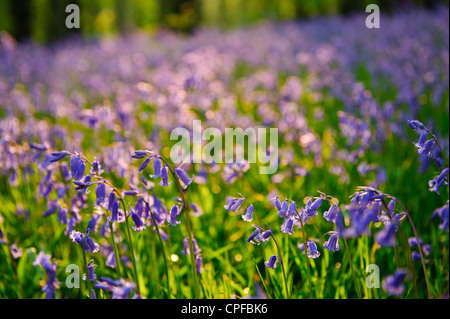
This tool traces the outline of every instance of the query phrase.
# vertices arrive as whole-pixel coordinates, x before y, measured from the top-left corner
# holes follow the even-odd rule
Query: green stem
[[[168,269],[167,259],[167,255],[165,250],[163,241],[160,232],[158,224],[157,224],[152,211],[148,202],[143,199],[143,200],[147,207],[150,212],[151,217],[157,231],[158,236],[163,254],[164,263],[165,267],[166,282],[167,288],[167,296],[169,299],[171,298],[170,281]]]
[[[127,214],[125,204],[122,198],[121,197],[119,198],[123,206],[124,210],[126,227],[127,231],[127,235],[130,247],[131,254],[133,267],[134,277],[135,282],[137,290],[137,294],[140,295],[140,287],[137,272],[137,265],[136,260],[132,238],[130,229],[130,225],[128,219],[129,216]]]
[[[281,251],[277,242],[272,233],[271,236],[277,248],[281,264],[281,265],[284,281],[286,293],[286,298],[289,299],[290,299],[289,291],[288,288],[287,279],[285,271],[284,262],[283,260]]]
[[[304,240],[304,250],[305,260],[307,268],[307,272],[309,287],[309,291],[310,299],[313,299],[312,286],[311,276],[310,271],[310,267],[308,258],[307,253],[307,247],[306,234],[304,229],[304,225],[301,217],[297,210],[296,212],[297,213],[300,223],[301,223],[303,242]]]
[[[351,270],[352,276],[354,281],[358,296],[359,299],[362,299],[362,297],[359,285],[358,284],[354,270],[353,265],[352,257],[349,249],[348,246],[347,240],[344,238],[343,238],[348,258],[349,263]]]
[[[86,281],[89,292],[90,299],[92,299],[92,289],[88,272],[87,265],[87,261],[85,247],[85,243],[87,235],[86,233],[83,239],[82,252],[83,250],[84,267],[85,271]]]
[[[194,287],[195,298],[200,298],[199,290],[199,286],[197,273],[196,268],[196,261],[194,253],[193,240],[193,231],[191,226],[191,222],[189,212],[189,207],[183,190],[177,176],[174,171],[171,167],[167,162],[163,156],[159,155],[162,160],[168,167],[173,177],[176,184],[182,200],[183,202],[184,209],[186,221],[186,225],[188,234],[188,239],[190,251],[190,257]]]
[[[440,150],[444,161],[445,162],[445,166],[448,167],[449,165],[447,161],[446,156],[437,138],[436,137],[431,131],[427,130],[427,131],[432,137],[434,139]]]
[[[115,256],[117,270],[120,278],[122,277],[122,275],[120,263],[120,259],[119,257],[117,245],[115,239],[113,228],[113,223],[111,222],[109,222],[110,231],[112,240],[113,248]]]

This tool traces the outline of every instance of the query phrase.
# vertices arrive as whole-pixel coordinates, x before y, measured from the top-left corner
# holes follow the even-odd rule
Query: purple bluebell
[[[329,210],[324,212],[323,215],[324,219],[328,221],[329,222],[335,222],[336,220],[337,213],[339,212],[339,209],[337,205],[336,204],[332,204],[329,209]]]
[[[230,198],[232,197],[228,198],[226,203],[224,206],[224,208],[231,212],[236,211],[238,210],[244,201],[244,199],[242,198]]]
[[[200,274],[202,270],[202,258],[200,254],[197,254],[195,259],[196,259],[196,270],[198,274]]]
[[[134,155],[131,156],[136,159],[141,159],[148,155],[148,153],[146,151],[142,150],[137,150]]]
[[[258,246],[260,242],[261,230],[262,229],[257,228],[255,230],[246,241],[253,244],[258,244]]]
[[[435,144],[435,141],[433,140],[427,140],[423,146],[418,148],[418,154],[421,156],[427,156],[431,157],[431,151]]]
[[[94,281],[98,278],[97,277],[94,272],[94,265],[91,261],[91,263],[87,264],[87,269],[89,280],[90,281]],[[86,280],[86,274],[83,274],[83,280]]]
[[[111,251],[107,257],[105,263],[105,264],[107,267],[116,268],[116,262],[115,255],[114,251]]]
[[[431,253],[432,249],[432,246],[430,244],[426,244],[422,246],[422,250],[425,255],[427,256]]]
[[[287,215],[288,218],[293,218],[297,217],[297,206],[295,201],[291,201],[288,208]]]
[[[179,208],[178,204],[176,204],[171,208],[170,213],[168,223],[173,226],[175,226],[181,223],[181,222],[176,220],[176,219],[180,212],[180,208]]]
[[[315,242],[309,240],[308,242],[307,240],[307,249],[308,247],[307,256],[310,258],[318,258],[320,256],[320,252],[317,249],[317,244],[316,246]]]
[[[125,283],[123,286],[113,287],[112,290],[112,299],[128,299],[131,292],[134,288],[134,284],[129,283]]]
[[[333,252],[339,251],[340,247],[340,246],[338,243],[338,238],[337,234],[332,234],[328,240],[328,241],[324,243],[323,247],[324,249],[328,249],[328,251]]]
[[[286,200],[284,201],[279,206],[279,208],[277,205],[278,210],[277,215],[278,215],[283,218],[287,218],[288,217],[287,213],[288,207],[288,201]]]
[[[176,174],[183,184],[183,189],[186,189],[192,182],[194,178],[194,176],[191,178],[189,178],[189,177],[185,171],[181,168],[175,168],[174,172]]]
[[[408,273],[405,269],[397,269],[394,274],[386,277],[384,281],[382,286],[385,291],[390,295],[395,296],[401,296],[405,291],[404,280],[405,280]]]
[[[281,231],[284,233],[291,235],[294,233],[292,229],[293,225],[293,219],[287,218],[286,218],[283,223],[281,227]]]
[[[141,218],[135,213],[133,212],[131,215],[131,217],[135,225],[135,226],[131,227],[134,228],[132,229],[138,232],[145,229],[147,224],[147,222],[143,222]]]
[[[430,181],[429,180],[429,185],[430,189],[428,190],[435,192],[439,195],[440,195],[440,191],[439,190],[441,186],[448,183],[447,175],[449,174],[449,169],[448,167],[441,171],[441,172],[436,178]]]
[[[114,203],[116,201],[116,197],[114,191],[112,191],[109,196],[108,199],[108,205],[107,210],[111,211]]]
[[[96,253],[99,249],[99,244],[95,243],[92,238],[74,230],[70,233],[69,238],[72,239],[73,243],[78,243],[83,249],[83,243],[85,247],[85,251],[87,251],[92,253]],[[84,243],[84,241],[85,237],[86,239]]]
[[[160,158],[157,155],[156,157],[155,155],[153,165],[154,163],[153,169],[154,167],[154,173],[153,178],[157,178],[162,177],[162,173],[161,162]]]
[[[137,196],[139,193],[139,191],[135,189],[131,189],[133,190],[125,191],[123,192],[123,196]]]
[[[106,195],[106,186],[104,183],[100,183],[97,185],[96,192],[96,202],[93,204],[97,206],[102,206],[104,201],[105,201]]]
[[[417,148],[421,148],[425,146],[426,141],[428,134],[428,132],[424,131],[423,131],[420,135],[417,143],[414,143],[414,144]]]
[[[300,251],[304,253],[305,246],[304,243],[299,243],[301,242],[297,243],[297,247]]]
[[[439,228],[448,232],[449,232],[449,204],[447,201],[447,204],[439,208],[435,209],[431,217],[431,221],[432,220],[437,216],[441,217],[440,218],[440,221]]]
[[[76,181],[78,181],[82,179],[84,175],[85,169],[85,164],[84,159],[83,159],[79,156],[75,156],[70,159],[70,166],[72,178]]]
[[[306,206],[306,214],[311,217],[311,216],[315,216],[319,213],[317,213],[317,209],[321,206],[322,202],[322,200],[320,197],[313,202],[309,201]]]
[[[74,229],[74,227],[76,223],[76,220],[72,215],[68,220],[67,222],[66,229],[64,233],[66,235],[70,234]]]
[[[392,222],[387,225],[384,226],[382,230],[378,232],[375,236],[375,240],[380,246],[385,247],[394,247],[396,244],[396,237],[397,223],[393,222]]]
[[[67,208],[64,204],[62,206],[60,202],[58,205],[58,216],[57,220],[63,225],[67,224],[68,209]]]
[[[161,169],[161,180],[159,185],[162,186],[168,186],[172,183],[168,181],[168,170],[169,170],[167,165],[163,165],[165,166]]]
[[[56,162],[62,159],[67,155],[70,154],[66,151],[61,151],[59,152],[52,152],[51,155],[52,156],[50,160],[50,162]]]
[[[251,222],[253,219],[254,206],[253,205],[249,205],[246,210],[246,213],[242,215],[243,220],[247,222]]]
[[[46,217],[51,215],[55,213],[58,207],[58,201],[56,200],[51,200],[47,202],[47,210],[43,212],[43,217]]]
[[[92,162],[92,166],[89,173],[99,175],[104,171],[101,169],[101,165],[97,159],[96,159]]]
[[[138,169],[138,172],[141,173],[142,173],[142,172],[148,165],[150,163],[151,157],[147,157],[141,164]]]
[[[272,235],[272,231],[270,230],[265,230],[267,231],[262,232],[260,238],[263,243],[267,242],[271,237]]]
[[[426,130],[426,126],[425,128],[424,124],[417,120],[407,120],[408,124],[412,129],[417,130]]]
[[[273,269],[275,269],[277,265],[280,261],[276,260],[279,258],[275,255],[272,255],[266,263],[265,261],[265,264],[268,268]]]
[[[77,181],[73,181],[73,184],[77,186],[75,189],[77,191],[83,193],[89,193],[88,188],[89,187],[94,184],[91,181],[91,177],[90,175],[86,175],[83,181],[84,182]]]
[[[109,221],[112,222],[123,222],[122,217],[119,211],[119,209],[120,205],[118,201],[114,201],[112,205],[111,212],[111,216],[109,217]]]
[[[45,254],[42,250],[36,257],[35,262],[34,260],[33,265],[39,265],[44,268],[47,274],[47,281],[42,290],[42,291],[46,293],[46,299],[55,299],[55,289],[59,288],[59,283],[56,279],[57,263],[51,263],[50,258],[52,257],[48,254]]]
[[[409,245],[413,248],[413,247],[417,247],[418,246],[418,242],[416,237],[410,237],[408,240]],[[419,241],[420,245],[423,245],[423,242],[421,238],[419,238]]]

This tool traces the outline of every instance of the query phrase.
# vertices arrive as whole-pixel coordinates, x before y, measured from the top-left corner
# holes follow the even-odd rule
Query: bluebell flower
[[[289,205],[287,213],[287,217],[289,218],[293,218],[297,217],[297,212],[296,214],[297,206],[295,201],[292,201]]]
[[[445,184],[446,186],[448,183],[447,176],[449,172],[449,168],[448,167],[441,171],[441,172],[436,178],[430,181],[429,182],[430,191],[433,191],[440,195],[440,191],[439,190],[441,186]]]
[[[104,282],[111,287],[119,287],[123,286],[124,282],[121,280],[115,280],[111,278],[107,277],[100,276],[100,280],[103,282]]]
[[[397,223],[391,223],[389,224],[384,226],[382,230],[378,232],[375,236],[375,240],[380,246],[385,247],[394,247],[396,244],[396,237]]]
[[[87,269],[89,280],[90,281],[94,281],[98,278],[97,277],[94,272],[94,265],[91,261],[91,263],[87,264]],[[86,274],[83,274],[83,280],[86,280]]]
[[[410,237],[408,240],[408,242],[411,248],[419,246],[418,245],[418,243],[416,237]],[[419,241],[420,245],[423,245],[423,242],[421,238],[419,238]]]
[[[238,210],[244,201],[244,199],[242,198],[228,198],[225,206],[223,207],[226,209],[231,212],[236,211]]]
[[[176,219],[180,212],[180,208],[179,208],[178,204],[176,204],[171,208],[170,213],[168,223],[173,226],[177,226],[176,225],[181,223],[181,222],[176,220]]]
[[[150,163],[151,157],[147,157],[141,164],[138,169],[138,172],[141,173],[142,173],[142,172],[148,165]]]
[[[301,242],[297,243],[297,247],[300,251],[304,253],[305,246],[304,243],[299,243]]]
[[[85,250],[92,253],[96,253],[99,249],[99,244],[95,243],[92,238],[74,230],[70,233],[69,238],[72,239],[73,243],[78,243],[83,249],[83,242],[85,237],[86,237],[85,244],[84,242]]]
[[[425,128],[424,124],[417,120],[407,120],[408,124],[412,129],[417,130],[426,130],[426,126]]]
[[[202,270],[202,258],[200,254],[198,254],[194,257],[196,257],[196,270],[198,274],[200,274]]]
[[[275,269],[277,265],[280,261],[276,260],[279,258],[275,255],[272,255],[266,263],[265,261],[265,264],[268,268],[273,269]]]
[[[332,204],[329,209],[329,210],[324,212],[323,215],[324,219],[328,221],[329,222],[334,222],[336,221],[336,217],[339,211],[339,209],[337,205],[336,204]]]
[[[424,145],[423,147],[419,147],[418,150],[418,154],[421,156],[431,156],[431,151],[435,144],[435,141],[433,140],[428,140]]]
[[[246,241],[253,244],[258,244],[258,246],[260,242],[261,230],[262,229],[257,228],[255,230]]]
[[[422,250],[425,255],[427,256],[431,253],[432,249],[432,246],[430,244],[426,244],[422,246]]]
[[[334,252],[339,251],[340,247],[340,246],[338,243],[338,237],[336,234],[332,234],[327,242],[324,243],[323,247],[324,249],[328,249],[330,252]]]
[[[56,200],[51,200],[47,202],[47,210],[43,212],[43,217],[46,217],[51,215],[55,213],[57,209],[58,205],[58,201]]]
[[[114,202],[116,202],[116,197],[114,191],[112,191],[109,196],[108,201],[108,205],[107,210],[111,211],[113,206]]]
[[[58,204],[58,216],[57,220],[63,225],[67,224],[67,220],[68,210],[65,206],[66,205],[62,206],[61,204]]]
[[[186,189],[192,182],[194,178],[194,176],[191,178],[189,178],[189,177],[185,171],[181,168],[175,168],[174,172],[176,174],[183,184],[183,189]]]
[[[72,157],[70,160],[70,166],[72,178],[76,181],[78,181],[82,179],[84,175],[85,169],[85,165],[84,160],[79,156],[75,156],[77,157]]]
[[[107,267],[116,268],[116,262],[115,255],[114,251],[111,251],[108,255],[106,260],[105,263],[105,264]]]
[[[70,234],[74,229],[74,228],[76,221],[74,217],[72,215],[68,220],[67,224],[66,225],[66,229],[64,233],[66,235]]]
[[[59,152],[52,152],[51,155],[50,162],[56,162],[62,159],[67,155],[70,153],[66,151],[61,151]]]
[[[311,217],[311,216],[315,216],[319,213],[317,213],[317,209],[321,206],[322,202],[322,200],[320,197],[318,200],[317,198],[314,202],[308,201],[308,202],[306,206],[306,214]]]
[[[168,181],[168,166],[166,165],[165,164],[161,171],[161,180],[159,185],[162,186],[168,186],[172,183]]]
[[[449,232],[449,204],[447,201],[447,204],[439,208],[435,209],[431,217],[431,221],[432,220],[437,216],[441,217],[440,218],[440,221],[439,228],[448,232]]]
[[[320,252],[317,249],[317,244],[316,246],[315,242],[309,240],[308,242],[307,240],[307,247],[308,251],[307,252],[307,256],[310,258],[318,258],[320,256]]]
[[[271,230],[267,230],[263,232],[262,231],[260,238],[263,243],[267,242],[271,237],[272,233],[272,231]]]
[[[252,215],[253,215],[254,210],[254,206],[253,205],[249,205],[246,210],[246,213],[242,215],[243,220],[247,222],[251,222],[253,219]]]
[[[134,284],[128,283],[126,283],[121,286],[115,287],[112,288],[112,299],[128,299],[131,292],[134,288]]]
[[[145,229],[147,224],[147,222],[143,222],[141,218],[135,213],[133,212],[131,215],[131,217],[135,225],[135,226],[131,227],[134,228],[132,229],[139,232],[140,231]]]
[[[148,153],[146,151],[142,150],[138,150],[134,152],[136,153],[130,157],[132,157],[136,159],[141,159],[148,155]]]
[[[395,296],[401,296],[405,291],[404,280],[405,280],[408,273],[405,269],[397,269],[394,274],[386,277],[384,281],[382,286],[385,291],[390,295]]]
[[[105,200],[106,196],[106,187],[104,183],[101,183],[97,185],[96,192],[96,201],[94,204],[94,205],[99,206],[101,206]]]
[[[293,225],[293,219],[287,218],[286,218],[283,223],[281,227],[281,231],[284,233],[291,235],[294,233],[292,229]]]
[[[116,222],[120,223],[125,221],[125,217],[123,212],[120,210],[119,209],[120,205],[118,201],[114,201],[114,202],[111,209],[111,216],[109,217],[109,221],[112,222]]]
[[[428,134],[428,132],[424,131],[423,131],[419,137],[418,142],[413,144],[418,148],[421,148],[425,146],[426,141]]]
[[[137,196],[139,194],[138,190],[134,189],[131,190],[122,192],[124,193],[122,194],[125,196]]]
[[[91,180],[91,176],[90,175],[86,175],[83,181],[84,182],[77,181],[73,181],[73,184],[77,186],[75,189],[77,191],[83,193],[89,193],[88,188],[89,187],[93,184],[90,180]]]
[[[103,170],[101,169],[101,165],[97,159],[95,159],[92,163],[92,168],[91,166],[90,173],[93,174],[97,174],[99,175],[103,173]]]
[[[155,156],[154,159],[154,173],[153,178],[155,178],[162,177],[161,173],[162,173],[161,165],[161,161],[159,157]]]
[[[281,205],[280,203],[280,207],[276,207],[278,208],[278,212],[277,213],[280,217],[285,218],[289,217],[288,216],[287,214],[288,206],[288,202],[286,199]]]
[[[42,250],[36,257],[35,262],[34,260],[33,265],[39,265],[46,271],[47,277],[47,281],[42,290],[42,291],[46,293],[46,299],[53,299],[55,296],[55,289],[59,288],[59,283],[56,279],[57,263],[51,263],[50,258],[52,257],[48,254],[45,254]]]

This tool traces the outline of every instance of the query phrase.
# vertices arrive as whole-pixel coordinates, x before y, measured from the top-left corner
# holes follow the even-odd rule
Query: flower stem
[[[301,223],[303,242],[304,240],[304,250],[305,260],[307,268],[307,272],[309,287],[309,291],[310,299],[313,299],[312,286],[311,276],[310,271],[310,267],[308,258],[307,253],[307,247],[306,234],[304,229],[304,225],[301,217],[297,210],[296,212],[297,213],[300,223]]]
[[[353,266],[352,256],[348,247],[348,244],[346,239],[344,237],[343,240],[345,245],[346,251],[348,258],[349,263],[351,270],[354,283],[357,291],[358,297],[360,299],[362,299],[362,297],[359,285],[358,284]]]
[[[163,156],[159,155],[162,160],[168,167],[174,179],[181,197],[183,203],[186,221],[186,225],[188,234],[188,240],[190,251],[191,252],[194,252],[193,239],[193,231],[191,226],[191,222],[189,212],[190,209],[188,205],[186,197],[182,188],[179,180],[172,168],[167,162]],[[192,273],[194,284],[194,290],[195,298],[200,298],[199,291],[199,286],[197,273],[196,268],[196,260],[194,254],[190,253],[190,259],[191,263]]]
[[[127,215],[125,203],[121,197],[119,197],[119,199],[122,203],[125,215],[125,220],[127,232],[127,235],[130,247],[131,254],[133,267],[134,277],[135,282],[137,291],[137,294],[140,295],[140,287],[137,272],[137,266],[134,248],[130,229],[130,225],[128,219],[129,216]]]
[[[290,297],[287,283],[287,279],[285,271],[284,262],[283,260],[281,251],[277,242],[272,233],[271,236],[277,248],[281,264],[281,265],[284,281],[286,293],[286,298],[289,299],[290,299]]]
[[[437,138],[431,131],[427,130],[427,131],[432,137],[434,139],[440,150],[444,161],[445,162],[445,166],[448,167],[449,165],[442,147],[441,146]]]
[[[168,269],[167,259],[167,255],[165,251],[164,245],[160,232],[158,224],[157,224],[152,211],[148,202],[143,199],[143,200],[147,207],[150,213],[153,223],[154,224],[157,231],[158,236],[162,250],[163,254],[163,258],[165,267],[166,283],[167,289],[167,296],[169,299],[171,298],[170,281]]]
[[[87,285],[89,292],[89,296],[91,300],[92,298],[92,289],[88,272],[87,265],[87,260],[86,255],[85,244],[87,235],[86,233],[83,239],[82,251],[83,251],[84,266],[86,279]]]

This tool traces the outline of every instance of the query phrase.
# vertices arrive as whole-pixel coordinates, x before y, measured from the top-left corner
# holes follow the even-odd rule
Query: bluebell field
[[[4,31],[0,36],[0,298],[95,298],[99,299],[164,298],[214,298],[329,299],[448,298],[449,286],[449,11],[446,6],[434,11],[415,9],[383,17],[381,29],[366,29],[364,16],[317,18],[301,22],[266,23],[228,31],[201,28],[189,36],[163,31],[152,34],[139,32],[93,40],[68,38],[44,47],[30,42],[18,44]],[[278,128],[278,168],[275,174],[261,175],[257,163],[173,163],[169,155],[174,142],[169,136],[174,128],[192,129],[193,120],[201,120],[204,128]]]

